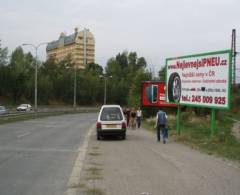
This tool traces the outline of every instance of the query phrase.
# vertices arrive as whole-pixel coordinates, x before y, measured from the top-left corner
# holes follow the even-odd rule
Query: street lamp
[[[26,43],[22,44],[22,46],[32,46],[35,50],[35,56],[36,60],[35,69],[35,97],[34,95],[35,99],[34,104],[34,109],[36,113],[37,111],[37,83],[38,69],[37,71],[38,67],[38,63],[37,65],[38,61],[37,63],[38,58],[37,53],[38,48],[42,45],[47,44],[47,42],[43,42],[37,45],[30,44]]]
[[[76,109],[76,91],[77,85],[76,72],[76,66],[75,64],[74,71],[74,104],[73,105],[75,111]]]
[[[110,76],[105,75],[101,75],[98,77],[103,78],[104,78],[104,105],[106,105],[107,91],[107,86],[106,88],[107,84],[107,78],[112,78],[111,74]]]

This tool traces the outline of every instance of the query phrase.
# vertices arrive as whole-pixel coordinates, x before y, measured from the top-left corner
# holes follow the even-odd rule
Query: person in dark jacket
[[[127,127],[129,127],[130,116],[130,112],[131,112],[129,108],[127,108],[126,113]]]
[[[130,113],[130,125],[132,129],[135,129],[136,127],[136,113],[135,108],[132,108],[131,112]]]
[[[160,143],[161,137],[160,135],[161,133],[162,130],[163,139],[163,142],[165,145],[166,141],[167,135],[165,131],[166,131],[167,115],[164,111],[160,110],[159,110],[156,117],[156,123],[155,125],[157,129],[157,141],[159,141]]]

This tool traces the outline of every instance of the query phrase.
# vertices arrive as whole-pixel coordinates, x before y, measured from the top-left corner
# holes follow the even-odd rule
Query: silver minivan
[[[100,110],[99,115],[97,120],[96,129],[97,139],[99,140],[103,137],[109,135],[114,135],[121,136],[122,139],[126,139],[126,122],[122,109],[119,105],[103,105]]]

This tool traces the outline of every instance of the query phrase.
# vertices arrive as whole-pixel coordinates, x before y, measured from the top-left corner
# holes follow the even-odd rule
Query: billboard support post
[[[211,110],[211,137],[213,137],[215,133],[216,125],[216,111],[213,107]]]
[[[177,134],[180,135],[180,114],[181,110],[180,109],[180,105],[178,105],[177,114]]]

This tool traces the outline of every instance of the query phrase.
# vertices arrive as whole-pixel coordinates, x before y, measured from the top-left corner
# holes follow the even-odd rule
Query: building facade
[[[53,58],[57,61],[61,61],[69,55],[70,55],[73,61],[77,68],[82,69],[84,69],[88,63],[94,63],[95,61],[95,40],[93,34],[87,29],[81,30],[83,31],[78,31],[78,28],[75,28],[75,32],[72,35],[66,36],[65,33],[61,33],[59,39],[55,41],[48,43],[46,50],[47,54],[47,58]]]

